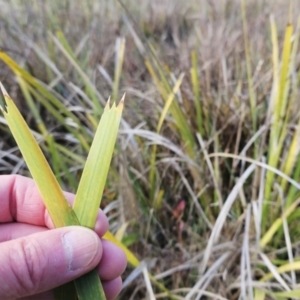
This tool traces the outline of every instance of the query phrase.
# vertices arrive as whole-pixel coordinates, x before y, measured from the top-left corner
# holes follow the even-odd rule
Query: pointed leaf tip
[[[110,95],[105,106],[105,110],[109,110],[111,106],[111,98]]]
[[[122,109],[124,105],[126,93],[125,92],[121,99],[117,107],[119,108],[120,107]]]
[[[0,109],[6,113],[7,113],[7,104],[5,98],[5,97],[9,97],[9,96],[7,92],[2,83],[1,81],[0,84],[0,88],[2,92],[3,96],[4,97],[0,97]]]
[[[0,83],[0,87],[3,94],[5,96],[9,97],[8,93],[4,87],[1,81]]]
[[[124,103],[125,102],[125,98],[126,94],[125,92],[121,99],[119,103]]]

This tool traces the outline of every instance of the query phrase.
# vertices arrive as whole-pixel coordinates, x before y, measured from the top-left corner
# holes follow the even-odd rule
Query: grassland
[[[102,108],[109,96],[118,101],[126,92],[126,106],[117,145],[102,204],[109,217],[112,231],[143,263],[137,268],[129,267],[124,276],[124,289],[119,299],[300,299],[299,192],[300,167],[299,160],[300,141],[299,88],[299,18],[300,2],[294,1],[292,8],[287,1],[231,0],[142,1],[124,0],[122,5],[116,1],[34,1],[0,0],[0,79],[17,103],[45,153],[59,181],[65,190],[75,192]],[[17,173],[30,176],[27,169],[2,117],[0,117],[0,173]],[[144,270],[146,266],[159,283],[149,280],[149,275]]]

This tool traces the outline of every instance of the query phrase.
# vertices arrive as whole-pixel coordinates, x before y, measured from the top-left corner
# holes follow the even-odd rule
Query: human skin
[[[76,226],[72,226],[55,229],[51,219],[44,205],[39,192],[33,180],[28,178],[16,175],[0,175],[0,296],[0,300],[17,299],[54,299],[53,289],[82,275],[93,269],[97,268],[107,299],[114,299],[120,292],[122,285],[121,275],[126,267],[126,258],[124,252],[112,243],[101,238],[108,229],[108,222],[104,213],[99,209],[97,219],[94,230]],[[64,194],[71,205],[74,200],[74,195],[69,193]]]

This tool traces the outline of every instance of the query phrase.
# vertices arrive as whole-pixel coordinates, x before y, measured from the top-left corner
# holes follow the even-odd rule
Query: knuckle
[[[11,268],[14,278],[16,285],[16,292],[21,295],[33,293],[37,291],[44,276],[46,271],[46,259],[40,246],[38,242],[33,241],[29,241],[25,239],[21,239],[17,246],[10,252],[10,262]]]

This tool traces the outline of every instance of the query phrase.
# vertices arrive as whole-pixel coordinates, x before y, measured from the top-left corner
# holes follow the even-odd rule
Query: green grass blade
[[[106,299],[100,280],[98,273],[96,269],[95,269],[90,272],[82,276],[74,281],[78,297],[79,300],[104,300]]]
[[[36,182],[43,199],[46,207],[56,227],[61,227],[71,225],[79,225],[78,219],[65,199],[61,189],[43,154],[41,150],[30,131],[26,123],[13,101],[9,96],[1,84],[1,89],[4,96],[5,105],[0,107],[12,133],[26,162],[29,169],[33,177]]]
[[[253,132],[255,132],[257,127],[256,104],[256,96],[254,91],[253,84],[252,74],[250,49],[247,32],[248,32],[247,26],[246,13],[245,4],[245,0],[241,0],[241,9],[242,13],[243,29],[244,40],[245,50],[246,61],[247,75],[248,87],[249,91],[249,95],[251,114],[252,120]]]
[[[180,134],[182,139],[186,145],[186,151],[191,157],[195,157],[196,155],[194,151],[195,143],[195,139],[192,132],[191,127],[178,102],[174,101],[170,107],[170,112],[174,119],[176,125]],[[166,102],[168,101],[168,97],[172,92],[172,88],[164,75],[164,72],[160,66],[158,66],[159,69],[156,73],[154,68],[150,61],[145,60],[146,67],[158,89],[164,101]]]
[[[73,208],[81,224],[86,227],[93,228],[96,220],[98,209],[100,205],[103,192],[113,153],[115,143],[121,118],[124,102],[124,96],[117,108],[114,102],[111,108],[109,100],[106,106],[100,121],[90,150],[77,191]],[[80,299],[105,299],[105,298],[98,275],[88,274],[74,281],[79,298]],[[90,286],[89,290],[93,288],[93,292],[98,294],[97,298],[92,292],[87,298],[81,298],[81,294],[85,295],[87,285]]]
[[[84,128],[80,124],[79,119],[64,106],[64,104],[45,88],[43,84],[39,82],[25,70],[20,67],[13,59],[4,52],[0,51],[0,59],[8,65],[11,69],[17,76],[22,78],[28,83],[27,87],[29,91],[35,98],[41,102],[41,103],[69,132],[73,133],[75,137],[79,140],[85,150],[88,151],[89,147],[82,135],[87,133],[85,132],[82,134],[76,130],[67,125],[66,121],[63,115],[64,114],[71,119],[77,125],[79,129]]]
[[[285,35],[282,53],[282,60],[280,76],[278,80],[278,74],[274,72],[274,78],[273,82],[274,86],[272,105],[272,114],[271,118],[272,122],[270,136],[268,159],[268,164],[273,167],[278,167],[280,156],[284,143],[285,138],[287,131],[287,119],[284,118],[287,112],[288,93],[290,86],[289,72],[292,41],[293,28],[291,24],[288,24],[285,31]],[[269,200],[270,198],[274,177],[273,173],[268,171],[266,175],[265,200]],[[275,48],[273,55],[273,59],[275,62],[274,67],[277,68],[278,64],[276,56],[278,52],[277,47],[276,32],[276,28],[273,22],[271,28],[272,30],[273,44]],[[268,214],[268,206],[264,203],[263,216]],[[263,228],[265,228],[267,218],[263,217]]]
[[[41,134],[42,134],[48,145],[49,151],[51,155],[52,160],[52,164],[55,176],[61,186],[61,179],[59,175],[61,162],[62,160],[59,161],[58,158],[57,149],[52,135],[47,131],[46,127],[30,93],[29,93],[26,82],[23,80],[21,76],[17,76],[18,81],[24,96],[29,108],[33,115],[37,126]]]
[[[276,219],[268,230],[263,236],[260,241],[260,247],[262,248],[266,246],[272,239],[274,235],[278,232],[279,228],[282,226],[284,219],[287,219],[297,208],[297,207],[300,203],[300,199],[298,199],[298,200],[291,204],[283,213],[280,217]]]
[[[89,95],[93,102],[94,108],[94,113],[96,116],[101,114],[103,110],[103,109],[99,100],[99,99],[103,98],[102,97],[96,89],[88,77],[81,68],[78,62],[74,59],[75,55],[74,54],[70,54],[71,48],[68,44],[67,40],[64,37],[63,33],[60,31],[57,32],[58,37],[57,38],[51,34],[50,35],[53,39],[53,40],[56,45],[68,60],[74,68],[78,73],[85,84],[86,92]],[[66,50],[65,46],[63,45],[68,45]]]
[[[101,202],[101,199],[107,176],[112,156],[120,122],[124,103],[124,96],[117,108],[114,102],[110,108],[110,103],[108,102],[105,108],[99,124],[90,150],[77,191],[75,201],[73,208],[81,224],[87,227],[93,228],[96,220],[97,212]],[[89,202],[87,206],[86,202],[87,198]]]
[[[278,104],[276,112],[276,118],[279,122],[280,119],[284,119],[286,108],[288,96],[289,84],[289,71],[290,61],[292,42],[293,26],[289,23],[286,28],[285,36],[284,41],[284,46],[282,54],[282,67],[280,79],[280,84]]]
[[[157,125],[156,132],[157,133],[161,132],[162,125],[170,108],[172,104],[176,94],[181,86],[184,75],[183,73],[182,73],[174,86],[173,90],[172,91],[169,95],[166,102],[164,107],[161,113],[161,115]],[[152,148],[151,156],[150,161],[149,184],[150,182],[150,201],[152,205],[156,206],[154,202],[154,200],[156,197],[155,181],[156,177],[156,160],[157,144],[154,144]]]

